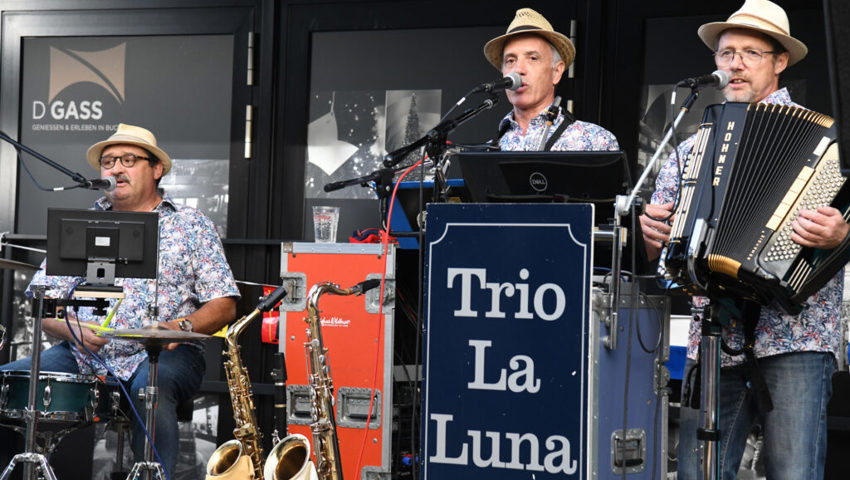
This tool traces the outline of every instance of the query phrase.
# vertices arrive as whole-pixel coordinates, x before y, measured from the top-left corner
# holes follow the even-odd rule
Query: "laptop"
[[[510,202],[518,203],[539,202],[593,203],[596,208],[595,224],[605,224],[613,217],[615,196],[627,193],[633,183],[625,153],[620,151],[534,152],[504,152],[463,152],[456,154],[455,159],[459,164],[464,182],[472,201],[477,203]]]
[[[455,155],[454,160],[459,163],[463,180],[471,201],[478,203],[509,202],[513,203],[546,202],[591,203],[595,206],[594,225],[601,229],[610,229],[613,222],[616,196],[628,194],[633,182],[625,153],[620,151],[516,152],[500,151],[496,152],[461,152]],[[624,251],[623,268],[637,272],[648,272],[648,264],[639,224],[628,215],[622,219],[622,224],[630,229],[629,245]],[[611,245],[596,242],[594,266],[610,266]],[[632,252],[636,255],[633,268],[631,258]]]

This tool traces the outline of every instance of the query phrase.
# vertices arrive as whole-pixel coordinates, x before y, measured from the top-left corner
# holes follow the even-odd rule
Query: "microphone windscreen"
[[[729,76],[725,71],[721,70],[717,70],[711,74],[718,78],[718,82],[716,86],[718,89],[722,89],[729,84]]]
[[[508,73],[510,74],[505,75],[504,79],[510,79],[512,82],[506,85],[507,90],[515,91],[522,86],[522,80],[520,74],[513,72]]]

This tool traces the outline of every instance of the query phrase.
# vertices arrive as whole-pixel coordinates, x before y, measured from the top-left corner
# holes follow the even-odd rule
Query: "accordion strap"
[[[751,386],[760,409],[764,413],[774,410],[768,386],[759,367],[758,361],[754,352],[755,336],[755,332],[760,315],[761,306],[755,302],[747,301],[744,306],[742,318],[744,331],[745,341],[743,352],[746,358],[749,369]]]

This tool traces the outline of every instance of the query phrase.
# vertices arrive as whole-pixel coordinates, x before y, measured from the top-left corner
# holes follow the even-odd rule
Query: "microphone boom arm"
[[[89,181],[84,176],[79,173],[70,170],[32,149],[16,141],[0,130],[0,139],[5,141],[13,146],[17,149],[25,152],[37,159],[66,175],[79,184],[85,184]]]

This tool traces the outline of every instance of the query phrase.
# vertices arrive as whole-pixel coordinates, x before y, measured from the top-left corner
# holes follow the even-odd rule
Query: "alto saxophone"
[[[309,300],[307,310],[308,315],[305,319],[308,325],[305,351],[309,367],[311,400],[311,429],[316,460],[316,468],[320,480],[343,480],[334,410],[334,394],[327,349],[324,345],[321,330],[318,302],[322,294],[329,293],[340,295],[359,295],[380,284],[380,280],[372,279],[360,283],[348,289],[342,289],[330,282],[322,282],[313,286],[308,294]]]
[[[224,368],[231,398],[235,423],[234,434],[235,439],[226,442],[216,449],[207,464],[206,480],[254,479],[264,480],[263,456],[261,442],[262,436],[257,426],[256,417],[252,398],[251,385],[247,370],[242,364],[239,345],[237,339],[248,324],[276,305],[287,292],[284,287],[280,287],[269,295],[249,314],[236,321],[227,331]],[[307,438],[302,435],[290,435],[279,442],[273,449],[275,464],[266,466],[265,470],[273,473],[270,477],[275,480],[313,478],[309,473],[315,469],[309,460],[310,446]]]

